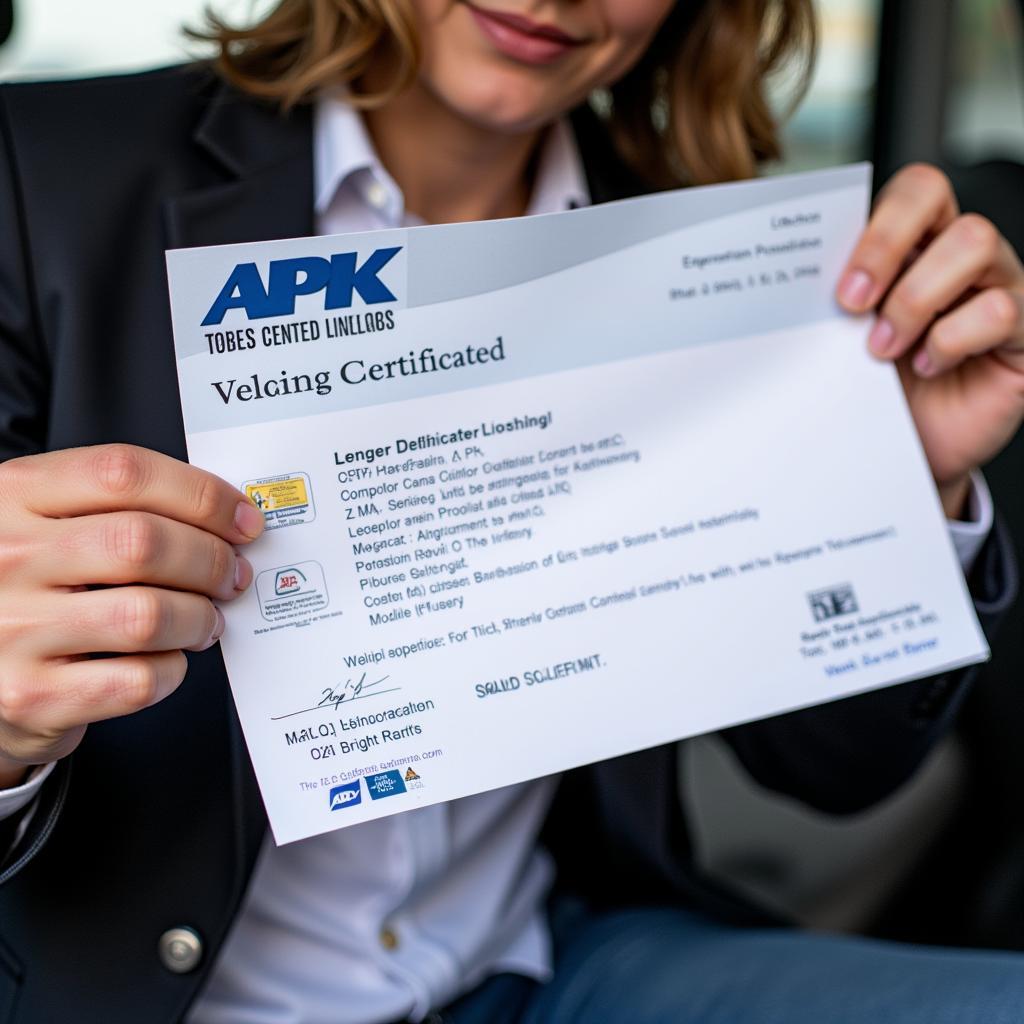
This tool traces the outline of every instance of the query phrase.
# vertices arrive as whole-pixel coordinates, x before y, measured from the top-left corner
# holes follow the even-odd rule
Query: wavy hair
[[[606,123],[615,148],[630,167],[655,188],[718,182],[753,177],[760,163],[780,157],[780,121],[769,100],[769,81],[777,71],[792,73],[794,106],[806,87],[816,48],[816,21],[811,0],[679,0],[640,61],[595,104]],[[310,100],[324,86],[344,83],[357,107],[381,107],[413,81],[419,67],[420,47],[410,0],[282,0],[251,25],[235,27],[208,9],[203,27],[188,32],[191,39],[215,45],[214,67],[223,78],[242,92],[288,108]],[[383,88],[371,92],[360,89],[360,82],[371,63],[387,54],[393,72]]]

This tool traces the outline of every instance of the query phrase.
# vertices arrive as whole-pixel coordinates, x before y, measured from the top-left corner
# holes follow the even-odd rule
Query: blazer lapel
[[[194,134],[194,140],[220,170],[222,180],[168,200],[164,211],[170,249],[312,235],[313,231],[313,140],[312,109],[300,107],[286,115],[219,85]]]
[[[573,112],[570,119],[586,176],[592,204],[598,204],[649,193],[655,190],[626,165],[614,148],[607,128],[588,104],[584,103]]]

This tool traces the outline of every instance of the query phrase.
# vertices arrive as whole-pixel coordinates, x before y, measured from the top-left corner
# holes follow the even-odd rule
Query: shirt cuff
[[[971,473],[971,487],[966,506],[967,518],[963,520],[949,520],[948,525],[951,537],[965,575],[969,575],[980,552],[993,528],[994,522],[994,504],[988,486],[980,470]]]
[[[7,819],[19,812],[36,798],[43,785],[55,767],[56,762],[35,768],[26,782],[15,788],[0,791],[0,821]]]

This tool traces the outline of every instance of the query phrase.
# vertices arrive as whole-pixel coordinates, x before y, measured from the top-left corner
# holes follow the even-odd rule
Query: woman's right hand
[[[225,620],[211,600],[234,599],[252,583],[252,568],[232,547],[249,543],[264,531],[263,515],[242,493],[216,476],[155,452],[125,444],[66,450],[15,459],[0,466],[0,789],[20,784],[29,766],[65,757],[79,744],[89,723],[129,714],[155,704],[173,692],[185,677],[185,651],[203,651],[219,639]]]

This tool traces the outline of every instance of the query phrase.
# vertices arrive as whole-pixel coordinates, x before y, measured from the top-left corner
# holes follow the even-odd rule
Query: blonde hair
[[[766,94],[772,73],[796,63],[794,100],[805,88],[815,51],[816,25],[812,0],[685,0],[676,4],[638,64],[609,89],[602,113],[614,145],[625,162],[652,187],[710,183],[752,177],[760,163],[780,157],[779,123]],[[325,84],[346,84],[356,105],[366,108],[382,106],[414,80],[419,64],[419,42],[410,0],[281,0],[270,12],[249,26],[232,26],[208,9],[204,28],[188,32],[193,39],[215,44],[214,68],[239,91],[289,108],[310,100]],[[384,87],[372,92],[360,90],[360,81],[372,63],[386,54],[394,70]]]

